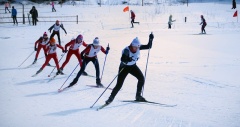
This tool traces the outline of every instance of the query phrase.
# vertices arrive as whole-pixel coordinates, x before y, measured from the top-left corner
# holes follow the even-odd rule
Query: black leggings
[[[37,25],[37,18],[35,17],[33,17],[32,20],[33,25]]]
[[[206,25],[202,25],[201,29],[202,33],[206,33],[205,29]]]
[[[139,25],[139,22],[135,22],[133,18],[131,21],[132,27],[134,27],[133,24],[134,23],[138,23]]]
[[[61,45],[60,35],[59,31],[53,31],[50,37],[50,39],[55,36],[56,33],[58,37],[59,46],[60,45]]]
[[[141,95],[143,84],[144,86],[145,79],[141,71],[136,64],[131,66],[125,66],[121,64],[120,63],[119,72],[119,73],[116,86],[114,88],[111,94],[111,97],[113,97],[113,99],[121,88],[126,77],[129,73],[138,79],[137,88],[136,96],[140,96]]]
[[[15,23],[18,24],[16,16],[12,16],[13,20],[14,25]]]
[[[100,71],[98,59],[94,57],[95,58],[85,58],[83,61],[82,66],[80,70],[74,80],[73,79],[73,84],[76,84],[80,76],[81,76],[85,69],[87,65],[90,61],[94,64],[96,71],[96,82],[99,82],[100,81],[99,74],[100,76]]]

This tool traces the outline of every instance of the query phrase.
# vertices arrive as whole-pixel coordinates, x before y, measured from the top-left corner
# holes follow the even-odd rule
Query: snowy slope
[[[79,15],[80,21],[88,21],[77,24],[73,23],[63,23],[68,33],[66,36],[61,30],[61,38],[64,45],[79,34],[83,34],[85,42],[91,43],[96,36],[100,38],[102,47],[106,47],[109,42],[111,50],[108,55],[102,82],[106,86],[110,83],[117,73],[122,49],[131,43],[133,38],[138,36],[143,45],[147,43],[149,34],[153,32],[155,36],[153,43],[153,47],[150,51],[150,56],[144,92],[144,97],[149,100],[171,105],[178,104],[173,107],[142,104],[124,103],[120,100],[127,100],[135,98],[136,86],[137,81],[133,76],[129,75],[126,79],[122,89],[118,94],[112,104],[100,111],[94,110],[99,106],[109,97],[111,90],[107,90],[106,92],[93,108],[89,108],[104,90],[87,87],[86,85],[95,85],[95,79],[91,77],[80,77],[78,84],[71,89],[62,93],[57,92],[77,64],[77,60],[73,55],[70,62],[66,66],[64,70],[65,75],[58,76],[54,80],[49,82],[48,74],[52,71],[53,67],[47,67],[36,77],[31,77],[42,65],[45,60],[43,52],[40,52],[39,59],[36,65],[30,68],[24,68],[33,62],[35,53],[20,67],[18,67],[34,50],[34,42],[53,24],[48,22],[41,22],[36,26],[32,26],[20,24],[16,27],[11,24],[0,24],[1,29],[0,34],[1,49],[0,52],[0,74],[1,78],[0,83],[0,127],[36,127],[51,126],[66,127],[64,126],[75,127],[83,126],[92,127],[103,127],[110,126],[123,127],[127,126],[140,127],[219,127],[238,127],[240,116],[240,81],[239,77],[240,73],[240,45],[239,41],[240,25],[232,16],[235,11],[230,9],[230,5],[214,4],[192,4],[188,7],[179,5],[169,7],[164,5],[154,6],[130,6],[130,9],[134,10],[136,14],[136,21],[140,21],[140,25],[136,24],[134,29],[130,28],[130,21],[128,13],[123,13],[122,10],[125,6],[86,6],[79,5],[75,6],[65,5],[61,8],[60,6],[56,6],[57,13],[51,13],[51,6],[36,5],[40,16],[63,15]],[[209,26],[206,27],[207,35],[199,35],[200,29],[200,14],[204,14]],[[138,62],[138,65],[144,74],[148,50],[141,52],[141,57]],[[167,30],[167,21],[170,14],[177,20],[174,24],[172,30]],[[94,76],[95,72],[94,67],[90,62],[85,71]],[[101,71],[105,56],[101,51],[98,55]],[[78,68],[65,84],[65,87],[75,78]],[[62,51],[58,50],[58,58],[61,58]],[[188,22],[184,24],[184,17],[188,17]],[[115,80],[110,87],[113,88],[117,82]],[[156,14],[156,9],[160,9],[160,12]],[[64,57],[60,64],[61,65],[65,59]],[[31,8],[30,5],[25,8]],[[53,61],[49,62],[54,65]]]

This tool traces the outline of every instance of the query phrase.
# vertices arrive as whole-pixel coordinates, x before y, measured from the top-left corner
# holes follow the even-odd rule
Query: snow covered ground
[[[134,10],[136,14],[136,21],[140,21],[140,25],[136,24],[134,29],[130,27],[129,13],[123,13],[122,10],[125,6],[104,6],[100,7],[96,6],[79,5],[75,6],[65,5],[62,8],[56,4],[57,13],[51,13],[51,6],[39,5],[35,5],[39,13],[39,16],[47,16],[56,15],[60,16],[73,15],[79,15],[80,24],[70,23],[63,23],[68,33],[66,36],[61,30],[61,38],[64,45],[79,34],[83,34],[85,42],[91,43],[95,37],[99,37],[101,41],[101,45],[105,47],[109,44],[111,49],[107,57],[102,83],[106,86],[110,83],[117,73],[122,49],[131,43],[132,39],[136,37],[140,39],[142,44],[147,44],[149,33],[153,32],[155,36],[150,54],[144,93],[144,97],[148,100],[170,105],[178,105],[173,107],[169,106],[160,106],[144,104],[126,103],[120,101],[135,99],[136,85],[137,81],[133,76],[129,75],[126,79],[122,89],[111,104],[102,110],[96,111],[97,107],[105,103],[105,101],[109,96],[112,90],[107,90],[106,92],[93,108],[89,108],[104,90],[89,87],[85,85],[95,85],[95,78],[83,76],[79,78],[78,85],[67,91],[59,93],[57,91],[78,63],[76,58],[72,56],[71,60],[66,66],[64,70],[65,75],[58,76],[53,80],[49,82],[48,74],[52,71],[53,67],[47,67],[36,77],[30,77],[41,67],[45,60],[43,52],[40,53],[38,62],[33,67],[25,69],[25,67],[31,64],[34,59],[35,53],[20,67],[18,67],[34,49],[34,42],[54,23],[44,22],[40,22],[35,26],[19,24],[17,27],[12,24],[0,24],[0,42],[1,46],[0,55],[0,85],[0,127],[41,127],[46,126],[57,127],[77,127],[81,126],[88,127],[127,127],[125,126],[135,127],[239,127],[240,113],[240,81],[239,77],[240,73],[240,35],[240,23],[236,23],[237,19],[232,17],[235,10],[231,10],[231,5],[210,3],[198,4],[171,6],[162,5],[156,6],[130,6],[130,9]],[[144,74],[148,50],[141,52],[141,57],[137,64]],[[200,15],[204,15],[208,24],[206,28],[207,35],[199,35],[200,31]],[[171,13],[176,21],[173,26],[173,29],[169,30],[167,28],[168,17]],[[94,67],[90,62],[85,71],[94,76],[95,72]],[[105,56],[101,51],[98,55],[101,71],[103,66]],[[66,87],[76,75],[78,68],[65,84]],[[58,49],[58,58],[60,58],[62,53]],[[115,80],[110,87],[113,88],[117,82]],[[184,17],[187,17],[187,23],[184,23]],[[60,64],[65,60],[65,55]],[[30,5],[25,8],[31,8]],[[49,62],[54,65],[53,61]],[[6,16],[10,14],[2,14]]]

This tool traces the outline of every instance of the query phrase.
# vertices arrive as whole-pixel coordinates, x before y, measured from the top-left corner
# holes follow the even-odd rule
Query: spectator
[[[12,8],[12,15],[14,25],[16,21],[17,26],[18,24],[17,19],[16,15],[17,17],[17,11],[14,7],[13,5]]]
[[[35,7],[34,5],[30,11],[31,16],[32,14],[32,21],[33,25],[37,25],[38,18],[37,20],[38,16],[38,12]]]

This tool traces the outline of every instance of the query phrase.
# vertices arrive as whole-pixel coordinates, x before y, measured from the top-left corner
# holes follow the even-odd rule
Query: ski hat
[[[201,18],[203,18],[203,15],[201,15]]]
[[[100,44],[99,39],[97,36],[93,41],[93,45],[96,46],[98,46]]]
[[[59,24],[59,20],[56,20],[56,23]]]
[[[77,40],[81,40],[82,41],[83,40],[83,36],[80,34],[79,34],[76,39]]]
[[[136,39],[135,37],[131,43],[131,46],[138,47],[140,47],[141,44],[138,38],[137,36]]]
[[[48,36],[46,32],[44,32],[43,36]]]
[[[55,42],[56,42],[54,38],[51,38],[50,41],[51,44],[55,44]]]

